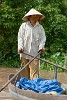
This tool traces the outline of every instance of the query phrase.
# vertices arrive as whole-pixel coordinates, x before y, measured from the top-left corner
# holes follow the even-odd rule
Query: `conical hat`
[[[40,20],[44,18],[44,15],[32,8],[22,19],[25,21],[27,21],[30,15],[37,15],[41,16],[40,19]]]

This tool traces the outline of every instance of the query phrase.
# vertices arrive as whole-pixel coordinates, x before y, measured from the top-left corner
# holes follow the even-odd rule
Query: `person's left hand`
[[[45,53],[45,48],[43,48],[38,51],[40,52],[41,50],[41,54]]]

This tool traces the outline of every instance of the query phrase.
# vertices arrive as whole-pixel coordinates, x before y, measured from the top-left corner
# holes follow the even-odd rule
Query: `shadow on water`
[[[12,73],[16,74],[17,73],[19,69],[17,68],[0,68],[0,88],[8,81],[8,77],[10,73]],[[53,71],[50,71],[40,70],[40,77],[46,79],[53,79],[53,73],[54,75]],[[58,73],[57,80],[60,82],[66,83],[67,85],[67,73],[65,72],[61,73]],[[3,90],[8,91],[8,87],[7,87]]]

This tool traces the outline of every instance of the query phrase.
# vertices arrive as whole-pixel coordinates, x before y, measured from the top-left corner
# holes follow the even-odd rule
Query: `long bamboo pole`
[[[55,63],[50,62],[47,60],[41,59],[43,58],[36,57],[36,59],[40,60],[49,64],[54,66],[54,67],[58,66],[57,67],[67,71],[67,68],[63,67],[59,65],[53,64]],[[35,57],[25,52],[23,52],[24,54],[30,56],[31,57]]]

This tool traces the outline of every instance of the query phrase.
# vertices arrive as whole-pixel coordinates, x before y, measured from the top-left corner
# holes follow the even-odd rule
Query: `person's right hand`
[[[22,48],[19,48],[18,50],[18,54],[22,53],[23,52]]]

